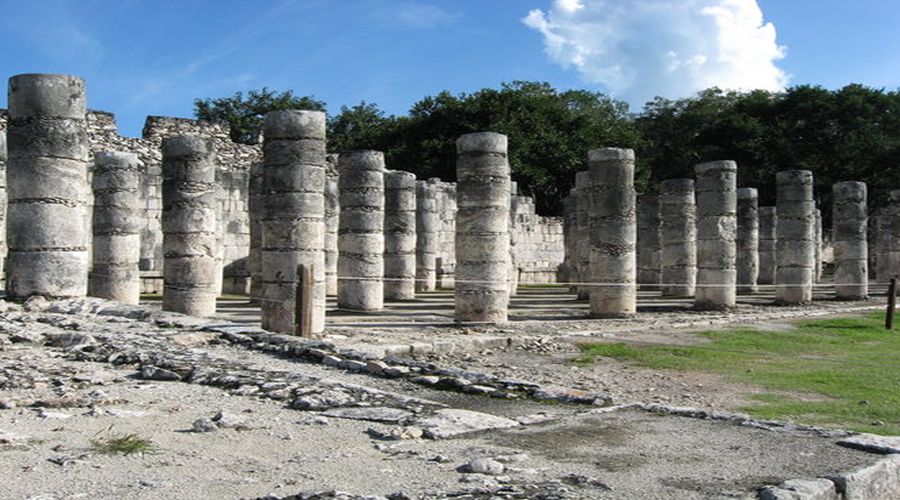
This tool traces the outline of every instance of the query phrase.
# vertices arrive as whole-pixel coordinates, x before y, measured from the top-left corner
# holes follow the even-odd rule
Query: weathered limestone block
[[[824,268],[823,256],[824,250],[822,215],[821,210],[817,209],[814,211],[815,223],[814,229],[815,257],[814,282],[817,283],[821,282]]]
[[[659,197],[655,195],[643,195],[638,198],[637,207],[637,248],[638,284],[648,290],[657,290],[661,281],[661,248],[659,236],[660,230]]]
[[[251,163],[248,193],[248,207],[250,228],[250,246],[248,258],[248,269],[251,275],[250,298],[251,303],[259,303],[263,295],[262,270],[262,220],[265,214],[264,172],[264,164],[260,162]]]
[[[884,235],[884,251],[879,257],[879,262],[884,261],[884,281],[900,277],[900,190],[892,190],[890,193],[890,202],[888,207],[884,211],[883,229]]]
[[[392,300],[411,300],[415,298],[416,260],[416,177],[413,173],[398,171],[388,171],[384,173],[385,189],[385,211],[384,234],[385,238],[384,257],[384,298]]]
[[[590,286],[586,284],[592,281],[590,274],[590,256],[591,252],[590,239],[590,229],[589,225],[591,201],[590,184],[590,175],[588,171],[576,172],[576,188],[577,193],[576,206],[576,220],[577,224],[576,233],[577,246],[576,247],[575,264],[577,275],[577,282],[582,283],[577,286],[577,295],[579,300],[585,300],[589,298]]]
[[[867,229],[868,225],[867,202],[867,185],[861,182],[841,182],[833,185],[833,209],[832,220],[834,248],[835,274],[834,278],[836,298],[843,300],[862,300],[868,298],[868,252]]]
[[[325,253],[326,287],[326,295],[333,296],[337,296],[338,284],[337,264],[338,258],[338,235],[340,208],[339,198],[338,177],[327,177],[325,183]]]
[[[577,281],[577,273],[575,269],[575,262],[574,255],[577,248],[576,244],[577,218],[576,205],[577,193],[573,187],[563,202],[564,208],[564,254],[563,273],[561,277],[563,282],[573,283]],[[575,291],[574,286],[569,286],[570,291]]]
[[[757,283],[759,272],[759,232],[758,195],[757,188],[739,188],[737,192],[737,222],[736,245],[737,294],[753,294],[758,290]]]
[[[815,202],[813,196],[813,172],[802,170],[780,171],[776,174],[777,200],[776,206],[778,219],[776,231],[777,236],[776,301],[785,304],[804,304],[812,300],[815,265]]]
[[[178,312],[195,316],[212,316],[216,310],[216,275],[221,272],[216,262],[217,216],[215,185],[215,149],[211,140],[195,136],[175,136],[163,140],[162,147],[163,160],[162,213],[164,276],[163,310]]]
[[[139,189],[141,163],[136,154],[121,152],[97,152],[95,156],[95,164],[92,181],[94,197],[93,218],[93,265],[90,277],[90,295],[127,304],[138,304],[140,296],[139,262],[140,258],[141,205],[138,193]]]
[[[433,178],[426,181],[416,181],[416,202],[417,206],[416,217],[416,292],[429,292],[436,290],[436,262],[438,246],[438,233],[440,222],[437,207],[437,197],[436,186],[440,179]]]
[[[455,284],[455,270],[456,264],[455,245],[457,202],[457,183],[441,183],[439,208],[440,207],[441,230],[440,246],[436,260],[437,276],[437,287],[446,289],[453,288]]]
[[[588,158],[591,185],[590,234],[591,251],[590,258],[591,280],[597,283],[590,288],[590,316],[595,317],[621,317],[636,313],[636,242],[637,234],[635,206],[636,196],[634,185],[634,151],[629,149],[605,148],[589,151]]]
[[[662,293],[663,297],[682,298],[694,297],[697,267],[696,241],[696,209],[693,179],[672,179],[661,182],[660,207],[660,233],[662,272]]]
[[[759,225],[759,271],[757,283],[763,285],[773,285],[775,282],[776,258],[776,242],[777,214],[776,207],[759,207],[758,211]]]
[[[326,149],[325,114],[318,111],[290,110],[267,113],[264,123],[264,165],[265,215],[262,221],[262,266],[264,293],[262,308],[262,327],[267,330],[283,333],[296,333],[296,295],[299,278],[296,269],[301,265],[312,266],[314,278],[312,326],[312,333],[322,333],[325,323],[325,205]]]
[[[694,167],[697,179],[695,183],[697,211],[697,262],[698,268],[695,298],[695,307],[699,309],[727,309],[736,305],[736,215],[737,205],[736,186],[737,166],[735,162],[726,160],[699,164]]]
[[[457,169],[456,258],[455,317],[457,322],[503,322],[507,320],[509,296],[508,276],[509,272],[509,211],[510,171],[507,153],[507,137],[501,134],[486,132],[462,135],[457,141]]]
[[[339,222],[338,259],[338,308],[367,311],[383,309],[383,289],[385,237],[384,232],[385,185],[384,172],[384,156],[382,152],[366,150],[342,153],[339,160],[341,168],[339,186],[341,214]]]
[[[90,188],[87,179],[88,142],[86,122],[85,86],[82,79],[68,75],[22,74],[9,79],[9,117],[7,133],[8,163],[6,175],[8,203],[6,235],[8,247],[7,278],[7,294],[9,298],[22,299],[35,295],[61,298],[83,296],[87,293],[90,237],[89,222]]]
[[[894,274],[891,268],[890,261],[891,224],[892,216],[890,215],[893,208],[889,206],[881,209],[876,219],[876,280],[881,283],[888,283]]]

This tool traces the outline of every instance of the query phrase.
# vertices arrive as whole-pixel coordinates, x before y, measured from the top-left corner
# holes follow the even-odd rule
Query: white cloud
[[[788,83],[788,76],[775,64],[785,56],[785,48],[777,44],[774,24],[764,22],[763,14],[756,0],[556,0],[548,11],[533,10],[521,21],[543,34],[546,55],[566,69],[574,67],[588,83],[604,85],[614,95],[638,106],[658,95],[671,98],[684,97],[711,86],[738,90],[759,89],[780,90]]]

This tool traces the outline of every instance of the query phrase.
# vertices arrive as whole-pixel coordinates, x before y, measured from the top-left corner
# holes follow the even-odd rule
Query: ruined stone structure
[[[325,116],[324,112],[291,110],[267,113],[264,123],[264,165],[265,213],[262,223],[262,264],[264,295],[262,302],[262,328],[281,333],[295,333],[296,290],[299,278],[297,273],[299,265],[312,266],[314,279],[313,294],[312,333],[319,333],[324,330],[325,314],[325,279],[324,224],[325,208],[324,196],[326,172],[325,143]]]
[[[392,300],[411,300],[415,298],[416,260],[416,177],[413,173],[398,171],[387,171],[384,175],[385,194],[384,217],[384,298]]]
[[[509,270],[509,214],[510,170],[507,155],[507,137],[497,133],[486,132],[462,135],[457,142],[457,185],[458,205],[456,229],[456,256],[455,319],[459,322],[503,322],[507,320],[509,296],[507,279]]]
[[[900,190],[892,190],[890,193],[890,202],[888,206],[883,209],[883,213],[880,228],[882,247],[879,256],[879,267],[882,277],[879,277],[879,281],[887,282],[891,279],[900,277]]]
[[[575,271],[574,255],[576,251],[576,228],[577,222],[576,203],[577,195],[575,189],[571,188],[568,195],[563,199],[564,221],[563,227],[564,231],[564,259],[561,278],[565,282],[573,283],[577,281],[577,275]],[[570,291],[575,291],[574,287],[570,285]]]
[[[759,207],[758,212],[759,236],[758,252],[759,262],[758,278],[757,283],[761,285],[773,285],[775,282],[776,260],[776,245],[777,239],[776,235],[777,219],[776,207]]]
[[[659,196],[661,261],[662,271],[662,293],[663,297],[682,298],[694,297],[697,267],[696,242],[696,211],[693,179],[670,179],[662,182]]]
[[[538,216],[535,212],[535,206],[532,197],[519,196],[516,204],[515,225],[514,229],[516,246],[515,252],[517,276],[519,284],[540,284],[557,282],[560,272],[561,264],[565,257],[563,244],[563,222],[562,218]]]
[[[590,287],[590,316],[595,317],[620,317],[636,313],[636,257],[635,248],[637,235],[635,206],[636,198],[634,187],[634,153],[631,149],[604,148],[589,151],[588,159],[591,186],[590,237],[591,248],[590,257],[590,277],[598,283]]]
[[[441,288],[453,288],[455,281],[456,252],[455,245],[457,202],[457,183],[441,182],[438,194],[438,201],[440,224],[438,253],[436,258],[437,286]]]
[[[194,136],[175,136],[163,140],[162,147],[163,158],[162,171],[163,215],[162,220],[164,259],[164,278],[163,309],[196,316],[209,316],[215,313],[217,292],[215,288],[217,276],[222,274],[215,257],[217,217],[215,193],[215,149],[211,140]]]
[[[752,294],[758,290],[757,284],[759,272],[759,234],[758,193],[756,188],[741,188],[737,190],[736,237],[736,246],[737,294]]]
[[[0,129],[0,275],[5,267],[5,261],[7,253],[6,232],[7,198],[6,182],[7,172],[7,147],[6,134],[5,130]],[[1,277],[0,283],[5,280],[5,277]]]
[[[509,231],[510,241],[508,278],[509,284],[509,293],[511,297],[516,295],[518,291],[519,271],[517,248],[520,239],[517,229],[517,224],[518,214],[520,207],[520,200],[523,206],[526,198],[517,196],[518,190],[517,183],[513,180],[510,184],[509,213],[510,217],[509,222]]]
[[[140,201],[138,196],[140,164],[136,154],[117,152],[101,152],[96,154],[92,180],[94,200],[92,229],[93,233],[93,263],[89,281],[90,295],[128,304],[139,304],[141,284],[139,271],[141,218],[140,213]]]
[[[416,181],[416,201],[417,205],[416,218],[417,241],[416,246],[416,292],[428,292],[436,290],[436,263],[438,244],[438,237],[439,217],[437,204],[436,177],[425,181]]]
[[[699,309],[723,309],[734,307],[736,302],[736,215],[737,205],[736,186],[737,166],[735,162],[726,160],[699,164],[695,166],[696,180],[695,186],[697,211],[697,262],[698,268],[695,298],[695,307]]]
[[[249,254],[247,260],[247,267],[251,276],[250,299],[252,303],[259,303],[263,296],[262,273],[262,220],[265,214],[264,167],[263,162],[254,162],[251,166],[249,174],[248,201],[250,245]]]
[[[834,277],[836,298],[843,300],[860,300],[868,298],[868,290],[867,187],[863,182],[841,182],[833,185],[833,207],[832,218],[834,246],[835,273]]]
[[[338,250],[338,234],[340,210],[338,179],[335,175],[326,177],[324,198],[325,206],[325,257],[326,295],[331,296],[336,296],[338,289],[338,276],[337,272]]]
[[[810,171],[802,170],[781,171],[776,174],[777,202],[777,262],[775,286],[776,301],[785,304],[802,304],[812,301],[813,285],[815,274],[815,202],[813,196],[813,176]]]
[[[576,216],[577,220],[576,237],[577,244],[576,249],[575,263],[577,275],[577,282],[582,284],[577,285],[577,296],[579,300],[585,300],[589,298],[590,286],[585,284],[593,281],[590,272],[590,257],[591,253],[590,240],[590,229],[589,225],[591,204],[590,181],[590,173],[586,171],[576,172],[575,188],[577,193],[576,206]]]
[[[10,298],[23,299],[33,295],[53,297],[78,297],[87,294],[90,238],[89,222],[90,190],[87,178],[88,142],[85,113],[86,109],[84,80],[66,75],[26,74],[12,77],[9,81],[8,165],[7,172],[8,205],[6,234],[8,246],[7,279],[7,294]]]
[[[643,195],[638,198],[637,209],[637,279],[642,288],[649,290],[657,290],[661,281],[661,249],[659,237],[660,229],[659,198],[655,195]]]
[[[823,235],[822,214],[820,209],[815,209],[814,214],[815,219],[814,232],[815,256],[814,278],[814,282],[817,283],[821,282],[824,269],[824,244]]]
[[[341,154],[339,160],[341,171],[339,179],[339,188],[341,213],[339,223],[338,246],[338,308],[368,311],[383,309],[384,292],[383,287],[385,239],[384,230],[385,188],[385,166],[383,153],[369,150],[360,150]]]

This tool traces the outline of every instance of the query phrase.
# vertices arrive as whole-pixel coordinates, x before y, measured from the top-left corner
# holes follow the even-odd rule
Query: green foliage
[[[142,438],[135,434],[120,434],[112,433],[111,428],[106,430],[106,435],[102,437],[90,440],[92,450],[97,454],[110,455],[117,455],[115,454],[128,455],[136,453],[143,455],[157,452],[158,450],[151,440]]]
[[[786,418],[815,424],[848,426],[855,430],[885,434],[900,434],[900,372],[891,368],[900,365],[900,336],[883,328],[884,315],[879,313],[865,317],[801,322],[797,328],[783,331],[761,331],[741,329],[700,333],[709,342],[691,346],[636,346],[625,344],[584,344],[580,362],[590,362],[599,356],[627,359],[652,368],[716,372],[738,381],[763,387],[774,392],[751,397],[760,403],[743,409],[761,418]]]
[[[260,90],[250,90],[245,97],[242,92],[237,92],[230,97],[199,99],[194,100],[194,114],[200,120],[227,122],[230,126],[231,132],[231,138],[235,143],[252,144],[257,143],[263,118],[267,112],[276,110],[301,109],[325,111],[325,103],[310,96],[296,97],[291,90],[280,92],[264,87]]]

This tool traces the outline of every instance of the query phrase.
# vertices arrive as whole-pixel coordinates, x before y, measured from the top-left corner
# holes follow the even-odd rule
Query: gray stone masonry
[[[696,209],[693,179],[671,179],[661,182],[659,203],[660,215],[660,233],[662,276],[662,295],[666,297],[679,298],[694,297],[697,271],[696,236]]]
[[[868,251],[867,230],[868,224],[867,201],[867,187],[864,182],[851,182],[834,183],[832,190],[833,196],[832,226],[834,246],[835,273],[834,277],[836,298],[843,300],[862,300],[868,298]]]
[[[90,199],[87,164],[89,151],[86,123],[85,85],[82,79],[68,75],[24,74],[9,79],[8,166],[6,171],[8,204],[6,235],[8,251],[6,292],[9,298],[22,299],[35,295],[54,297],[74,297],[87,295],[90,235],[88,228]]]
[[[338,308],[365,311],[379,310],[383,308],[384,296],[383,284],[385,240],[384,229],[385,207],[385,166],[383,153],[378,151],[360,150],[340,154],[339,162],[341,173],[339,178],[340,212],[338,239]]]
[[[6,230],[7,198],[6,180],[7,176],[7,151],[6,130],[0,130],[0,283],[2,283],[5,268],[4,263],[7,253]]]
[[[758,193],[756,188],[739,188],[737,192],[737,222],[736,245],[737,294],[752,294],[758,291],[759,259],[759,227],[758,204]]]
[[[812,301],[813,286],[815,275],[815,202],[813,196],[813,173],[805,170],[791,170],[776,173],[777,203],[777,260],[775,290],[776,302],[784,304],[802,304]]]
[[[290,110],[267,113],[264,123],[264,167],[265,213],[262,223],[262,266],[264,293],[262,304],[262,328],[271,331],[290,334],[296,331],[296,295],[299,278],[296,269],[302,264],[313,267],[314,281],[312,325],[312,333],[322,333],[325,325],[325,206],[324,197],[326,170],[326,149],[325,114],[318,111]]]
[[[392,300],[411,300],[415,298],[416,260],[416,177],[412,173],[400,171],[386,171],[385,175],[384,268],[384,298]]]
[[[775,282],[776,258],[776,244],[777,212],[776,207],[759,207],[758,211],[759,225],[759,269],[757,283],[761,285],[773,285]]]
[[[163,310],[204,317],[213,315],[216,310],[216,279],[220,271],[216,261],[216,232],[215,149],[211,140],[195,136],[174,136],[163,140],[162,145],[162,215],[164,274]]]
[[[879,260],[884,260],[885,264],[884,272],[885,276],[884,281],[888,281],[892,278],[896,278],[900,277],[900,190],[890,190],[890,204],[885,211],[885,219],[884,224],[886,252],[879,256]]]
[[[824,248],[823,231],[821,210],[817,209],[815,211],[815,274],[814,279],[815,283],[821,282],[824,268],[823,261],[824,255]]]
[[[439,204],[440,224],[438,256],[436,260],[437,276],[437,287],[446,289],[453,288],[455,284],[455,268],[456,264],[455,245],[457,202],[457,183],[441,182],[439,193]]]
[[[505,135],[489,132],[462,135],[457,141],[457,177],[456,252],[455,320],[459,322],[506,322],[508,313],[509,293],[508,277],[509,271],[509,249],[510,245],[509,224],[510,169],[507,154],[507,139]]]
[[[510,184],[509,211],[510,216],[509,229],[510,242],[508,279],[509,283],[509,293],[511,297],[517,295],[518,287],[519,270],[518,263],[517,246],[522,238],[518,230],[517,223],[520,207],[520,202],[524,201],[523,197],[519,197],[517,183],[513,181]]]
[[[590,175],[588,171],[576,172],[576,189],[577,193],[576,206],[576,245],[575,264],[577,277],[576,282],[581,283],[591,282],[590,269],[590,253],[591,255],[589,222],[590,216]],[[591,286],[582,284],[577,286],[577,296],[579,300],[588,300]]]
[[[331,296],[336,296],[338,287],[337,265],[338,255],[338,232],[340,209],[338,183],[338,177],[328,176],[325,182],[325,253],[326,287],[326,295]]]
[[[436,263],[438,240],[439,215],[437,209],[437,200],[436,185],[439,179],[433,178],[426,181],[416,181],[416,202],[417,206],[416,215],[416,292],[430,292],[436,290]]]
[[[260,162],[255,162],[251,165],[248,192],[248,205],[250,228],[250,246],[247,266],[251,276],[250,299],[251,303],[259,303],[263,295],[262,272],[262,221],[265,211],[264,174],[264,164]]]
[[[735,162],[726,160],[699,164],[695,166],[696,179],[697,227],[697,262],[698,268],[695,298],[695,308],[717,310],[734,307],[736,303],[736,218],[737,202],[736,189],[737,166]]]
[[[576,249],[576,227],[577,221],[576,204],[577,194],[574,188],[570,190],[568,196],[564,198],[563,202],[564,208],[564,259],[562,279],[566,282],[572,283],[577,281],[577,274],[575,270],[575,261],[574,256]],[[570,291],[575,292],[575,287],[569,286]]]
[[[588,158],[591,185],[590,234],[590,279],[597,284],[590,287],[590,317],[621,317],[636,314],[636,243],[637,235],[636,212],[636,196],[634,186],[634,169],[635,161],[633,149],[605,148],[589,151]]]
[[[661,248],[659,236],[660,228],[659,199],[658,195],[643,195],[638,198],[637,205],[638,209],[637,220],[637,250],[638,284],[647,290],[658,290],[661,282]]]
[[[891,279],[892,275],[889,259],[891,219],[891,206],[881,208],[876,219],[876,249],[875,253],[876,277],[877,282],[882,283],[887,283]]]
[[[141,165],[136,154],[120,152],[97,152],[95,156],[95,163],[92,180],[94,198],[93,217],[93,264],[90,276],[90,295],[128,304],[138,304],[140,296],[140,284],[139,263],[140,257],[141,205],[138,193],[139,189]]]

